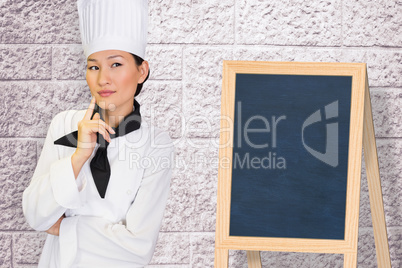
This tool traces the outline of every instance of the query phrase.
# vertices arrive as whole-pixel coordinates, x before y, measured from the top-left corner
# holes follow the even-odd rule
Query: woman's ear
[[[148,62],[144,60],[140,66],[138,68],[140,72],[140,77],[138,81],[139,84],[143,83],[146,79],[148,75],[149,71],[149,66]]]

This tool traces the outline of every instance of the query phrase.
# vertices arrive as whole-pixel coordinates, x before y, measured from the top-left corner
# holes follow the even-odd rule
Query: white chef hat
[[[144,59],[146,45],[148,18],[148,0],[78,0],[77,4],[79,16],[81,37],[84,51],[86,58],[93,53],[105,50],[122,50],[136,55]]]

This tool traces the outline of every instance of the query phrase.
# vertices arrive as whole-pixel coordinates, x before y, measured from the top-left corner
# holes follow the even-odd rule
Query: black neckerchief
[[[97,150],[90,164],[91,171],[98,191],[101,197],[104,198],[111,173],[109,162],[107,156],[107,148],[109,144],[103,137],[103,136],[97,133],[97,143],[100,145]],[[112,128],[117,133],[109,135],[112,139],[127,134],[140,128],[141,124],[140,104],[134,99],[134,111],[132,112],[123,119],[116,128]],[[74,131],[54,141],[54,144],[58,145],[62,145],[70,147],[77,147],[78,131]],[[100,108],[96,105],[93,113],[91,119],[97,112],[100,114]]]

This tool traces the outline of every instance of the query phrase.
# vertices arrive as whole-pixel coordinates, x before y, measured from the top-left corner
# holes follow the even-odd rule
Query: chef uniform
[[[79,121],[83,118],[86,111],[71,110],[60,113],[53,118],[37,166],[30,184],[23,194],[23,212],[31,227],[39,231],[47,231],[64,213],[66,217],[62,220],[58,236],[48,234],[39,263],[39,267],[144,267],[151,260],[155,247],[168,196],[173,164],[174,147],[168,133],[141,120],[139,103],[134,99],[133,112],[118,125],[125,127],[130,125],[131,114],[138,118],[134,128],[120,129],[120,135],[114,137],[106,148],[108,165],[110,166],[110,175],[105,194],[101,193],[92,169],[91,162],[102,145],[97,145],[75,179],[70,156],[75,152],[77,130]],[[95,52],[110,49],[127,51],[143,58],[145,53],[147,25],[147,1],[139,0],[78,0],[78,7],[80,22],[80,30],[86,57]]]

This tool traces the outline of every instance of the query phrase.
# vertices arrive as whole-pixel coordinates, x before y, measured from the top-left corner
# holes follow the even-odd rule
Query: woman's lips
[[[113,94],[114,92],[115,94],[115,91],[107,90],[102,90],[98,92],[99,95],[103,97],[107,97]]]

